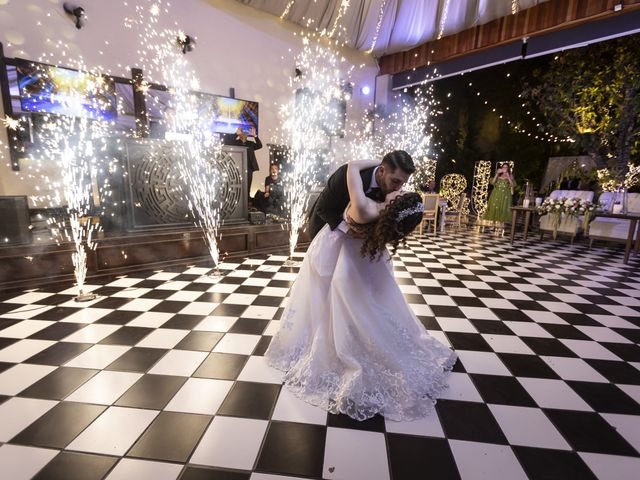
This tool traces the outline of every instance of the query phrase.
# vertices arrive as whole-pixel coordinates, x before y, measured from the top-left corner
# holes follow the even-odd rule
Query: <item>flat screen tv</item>
[[[17,65],[18,83],[21,107],[24,111],[90,118],[98,120],[114,121],[117,117],[117,101],[114,81],[108,77],[102,76],[97,77],[80,71],[30,62],[21,62]]]
[[[193,93],[196,97],[197,112],[193,113],[197,116],[201,129],[209,134],[228,134],[235,133],[238,127],[248,133],[254,128],[258,133],[258,102],[244,100],[201,93]],[[177,110],[176,105],[177,100],[169,92],[152,88],[147,91],[146,98],[147,110],[150,122],[151,136],[164,138],[166,132],[170,132],[172,128],[172,117]]]
[[[211,130],[216,133],[235,133],[238,127],[248,134],[253,129],[258,130],[258,103],[251,101],[219,96],[207,95],[203,97],[203,113],[207,114],[207,119],[211,119]]]

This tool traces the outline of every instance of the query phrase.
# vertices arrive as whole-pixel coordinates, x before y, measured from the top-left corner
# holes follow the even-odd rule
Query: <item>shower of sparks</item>
[[[380,159],[387,153],[394,150],[403,150],[411,155],[416,166],[416,172],[405,187],[408,190],[419,191],[419,186],[429,182],[435,179],[435,173],[436,161],[433,156],[432,139],[435,126],[433,119],[438,113],[437,104],[433,97],[432,84],[417,87],[412,97],[405,93],[397,96],[395,100],[396,107],[386,112],[368,113],[365,117],[363,130],[354,132],[352,137],[357,140],[351,143],[351,154],[354,159]]]
[[[435,177],[437,164],[437,160],[430,158],[422,158],[416,163],[416,172],[412,175],[407,188],[419,192],[421,186],[428,185],[432,182],[435,182]]]
[[[66,213],[65,218],[53,216],[46,220],[55,241],[73,241],[72,263],[79,292],[78,299],[82,299],[87,272],[87,251],[97,249],[96,237],[101,230],[99,219],[106,209],[101,200],[109,197],[110,187],[107,172],[113,172],[117,167],[116,160],[109,155],[108,140],[115,123],[101,119],[92,119],[84,115],[77,117],[47,114],[41,114],[42,125],[39,131],[39,140],[27,153],[32,166],[28,175],[40,179],[48,192],[32,197],[33,203],[59,210],[62,205]],[[57,100],[70,111],[81,111],[84,107],[88,111],[98,112],[109,110],[109,99],[112,95],[109,84],[98,71],[88,71],[79,57],[71,61],[72,67],[80,73],[76,79],[61,86]],[[52,82],[52,70],[41,64],[33,64],[44,83]],[[55,165],[60,178],[52,178],[42,172],[50,169],[51,165]],[[106,178],[100,186],[98,182],[100,177]],[[45,63],[53,63],[47,59],[39,59]]]
[[[388,0],[383,0],[380,5],[380,8],[378,13],[378,17],[374,34],[370,48],[365,52],[371,54],[375,47],[377,42],[384,17],[385,10]]]
[[[172,142],[190,211],[194,218],[194,222],[202,231],[214,265],[218,268],[220,257],[216,236],[220,222],[220,188],[225,180],[216,167],[215,161],[221,153],[220,138],[208,132],[206,121],[212,120],[202,115],[203,99],[193,91],[199,88],[200,83],[196,74],[182,52],[177,40],[186,38],[186,33],[175,24],[174,28],[163,29],[159,24],[163,13],[168,14],[170,4],[161,0],[147,0],[152,4],[150,8],[139,3],[136,7],[136,15],[125,20],[125,25],[138,30],[139,40],[138,56],[146,66],[145,75],[153,82],[169,86],[170,101],[168,105],[164,105],[165,111],[172,110],[173,114],[161,120],[167,132],[176,139]],[[138,88],[146,94],[149,90],[149,84],[143,84]],[[147,97],[148,101],[157,102],[159,97]]]
[[[354,160],[365,160],[379,158],[383,155],[383,147],[374,135],[374,128],[376,120],[376,114],[372,111],[367,111],[364,116],[361,125],[350,123],[349,128],[348,138],[352,140],[349,142],[350,158]]]
[[[351,69],[346,67],[347,61],[333,49],[322,44],[315,33],[311,37],[303,36],[303,48],[294,60],[297,68],[301,73],[290,81],[292,97],[289,102],[281,107],[281,113],[284,118],[283,126],[285,139],[283,143],[291,146],[284,170],[284,189],[290,225],[290,255],[292,256],[297,242],[299,231],[303,224],[309,193],[315,183],[325,181],[324,172],[332,163],[331,136],[337,135],[340,128],[340,103],[346,101],[348,81]]]
[[[4,126],[10,130],[19,130],[21,126],[21,123],[19,119],[12,118],[11,116],[5,115],[5,118],[0,120]]]

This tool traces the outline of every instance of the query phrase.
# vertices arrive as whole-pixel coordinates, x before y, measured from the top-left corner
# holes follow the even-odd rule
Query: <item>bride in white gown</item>
[[[339,228],[332,231],[326,224],[310,245],[282,317],[279,330],[273,338],[265,355],[270,365],[285,372],[284,383],[299,398],[335,414],[342,413],[360,421],[379,414],[390,420],[414,420],[428,415],[446,384],[446,377],[457,358],[453,351],[428,334],[407,303],[394,278],[391,257],[385,246],[390,243],[394,253],[397,246],[421,221],[423,208],[419,194],[398,192],[388,194],[384,202],[378,203],[364,196],[360,171],[375,164],[366,161],[350,163],[347,172],[347,183],[350,201],[344,216],[350,230],[347,234]]]

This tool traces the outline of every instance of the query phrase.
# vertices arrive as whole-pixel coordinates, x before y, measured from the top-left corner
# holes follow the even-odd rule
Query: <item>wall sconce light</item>
[[[183,54],[185,54],[193,50],[196,44],[196,42],[194,38],[188,35],[181,32],[177,38],[177,43],[181,50]]]
[[[85,25],[86,21],[86,17],[84,9],[82,7],[78,6],[65,2],[63,6],[64,11],[70,16],[74,18],[74,23],[77,29],[81,29]]]

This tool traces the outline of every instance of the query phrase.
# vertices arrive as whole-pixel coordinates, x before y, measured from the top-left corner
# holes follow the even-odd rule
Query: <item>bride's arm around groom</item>
[[[350,203],[347,214],[353,221],[359,224],[365,224],[374,221],[378,218],[379,210],[381,204],[365,196],[363,182],[361,175],[362,170],[377,166],[379,162],[372,160],[360,160],[347,163],[347,186]]]
[[[309,217],[308,230],[312,240],[316,236],[326,223],[333,231],[340,225],[343,220],[343,214],[349,202],[349,195],[346,176],[348,164],[344,164],[333,173],[328,180],[327,184],[311,209]],[[370,183],[375,167],[380,163],[372,160],[369,168],[361,171],[361,176],[363,176],[363,185]]]

